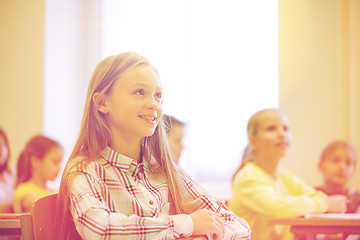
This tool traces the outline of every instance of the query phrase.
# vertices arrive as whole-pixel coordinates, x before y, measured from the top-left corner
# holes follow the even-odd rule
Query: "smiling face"
[[[335,148],[335,149],[325,156],[323,160],[319,164],[319,169],[323,175],[324,181],[330,183],[334,185],[344,185],[348,182],[352,175],[354,171],[355,167],[356,157],[351,149],[346,146],[339,146]]]
[[[262,113],[258,120],[256,128],[254,131],[253,135],[250,136],[250,143],[253,150],[254,157],[256,155],[277,160],[285,156],[288,151],[291,139],[290,134],[288,127],[288,122],[285,116],[281,113],[274,110],[269,110]]]
[[[114,84],[111,89],[109,94],[105,96],[104,107],[108,124],[111,132],[115,135],[125,140],[134,140],[138,141],[147,136],[151,136],[154,132],[158,124],[162,114],[162,89],[160,80],[158,74],[151,66],[144,64],[126,71]]]

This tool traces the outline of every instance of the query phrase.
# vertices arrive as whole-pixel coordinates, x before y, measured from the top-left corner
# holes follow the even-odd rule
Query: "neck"
[[[253,161],[254,163],[263,169],[269,174],[274,177],[275,177],[276,172],[278,164],[278,163],[280,159],[272,159],[269,157],[254,156]]]
[[[345,194],[345,196],[347,192],[347,188],[346,185],[332,183],[330,182],[325,182],[323,186],[322,187],[325,192],[329,195],[341,194]]]
[[[33,173],[33,175],[30,180],[32,182],[36,185],[46,190],[47,189],[46,185],[46,181],[44,181],[38,174],[34,173]]]
[[[131,158],[137,162],[141,161],[140,160],[140,148],[142,140],[140,139],[126,139],[119,137],[118,138],[114,137],[113,136],[111,143],[110,142],[110,147],[119,153]]]

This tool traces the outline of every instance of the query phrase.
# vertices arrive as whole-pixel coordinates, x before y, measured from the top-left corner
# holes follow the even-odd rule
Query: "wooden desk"
[[[21,236],[21,231],[20,214],[0,214],[0,236]]]
[[[342,233],[343,239],[345,239],[351,234],[360,235],[360,214],[310,214],[303,217],[295,218],[270,219],[270,224],[275,225],[291,225],[291,230],[294,234],[296,239],[300,239],[315,240],[317,234],[335,234]]]
[[[20,214],[8,214],[0,213],[0,236],[21,236],[23,240],[29,240],[34,238],[32,236],[28,234],[30,229],[31,231],[32,229],[32,222],[31,215],[30,213]]]

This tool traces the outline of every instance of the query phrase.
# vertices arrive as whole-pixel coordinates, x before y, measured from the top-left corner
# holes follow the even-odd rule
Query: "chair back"
[[[35,202],[32,211],[32,217],[34,233],[35,240],[43,240],[54,239],[55,229],[55,222],[56,206],[57,198],[58,194],[54,194],[41,198]],[[74,223],[72,222],[70,231],[72,235],[72,239],[81,239],[76,230]]]
[[[32,210],[32,215],[34,234],[36,240],[40,240],[51,239],[54,237],[53,233],[54,229],[55,213],[56,206],[57,194],[53,194],[39,199],[35,203]]]

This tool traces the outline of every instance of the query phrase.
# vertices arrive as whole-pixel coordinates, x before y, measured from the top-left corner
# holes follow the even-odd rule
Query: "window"
[[[252,1],[238,0],[184,0],[180,1],[170,0],[108,0],[100,2],[100,58],[128,51],[135,51],[149,59],[161,74],[165,90],[164,112],[174,116],[187,123],[187,134],[184,140],[185,148],[179,163],[198,182],[224,183],[228,188],[234,170],[240,163],[242,151],[247,143],[246,126],[249,117],[257,110],[268,107],[278,107],[278,10],[277,1],[259,0]],[[78,92],[73,94],[76,106],[57,103],[66,112],[70,107],[77,118],[81,117],[86,86],[94,66],[85,66],[78,75],[72,73],[71,78],[56,74],[75,65],[64,61],[65,68],[59,65],[59,53],[67,53],[64,59],[74,59],[67,54],[80,52],[82,58],[73,60],[82,64],[88,55],[98,49],[85,49],[80,29],[98,27],[96,19],[82,19],[80,14],[82,7],[71,4],[71,12],[78,24],[64,23],[69,17],[61,21],[54,19],[50,25],[49,21],[60,9],[55,3],[49,0],[47,14],[47,49],[46,57],[48,63],[52,58],[54,63],[47,66],[55,66],[60,70],[51,72],[54,76],[47,76],[47,80],[60,82],[66,79],[75,86],[65,88]],[[53,135],[63,134],[54,119],[65,114],[57,114],[58,109],[52,104],[46,107],[45,127],[47,132]],[[76,137],[69,134],[61,138],[68,146],[70,152]],[[72,44],[74,51],[61,50],[67,39],[72,37],[76,41]],[[47,94],[47,100],[54,102],[60,93],[55,88]],[[80,119],[72,121],[72,133],[76,134]],[[53,28],[54,23],[64,27],[64,34],[60,35],[58,28]],[[63,12],[69,14],[69,6],[64,3]],[[92,41],[96,43],[97,39],[89,37],[86,41]],[[82,84],[76,83],[76,79],[83,79]]]
[[[255,111],[268,107],[278,107],[278,18],[277,1],[224,1],[220,0],[212,1],[197,0],[179,1],[160,0],[152,1],[141,0],[123,1],[112,0],[103,2],[101,15],[102,41],[102,57],[126,51],[134,51],[146,57],[157,67],[163,78],[165,93],[164,111],[186,122],[187,128],[185,147],[180,164],[191,176],[201,182],[229,182],[235,169],[239,165],[242,152],[247,143],[246,130],[247,120]]]

